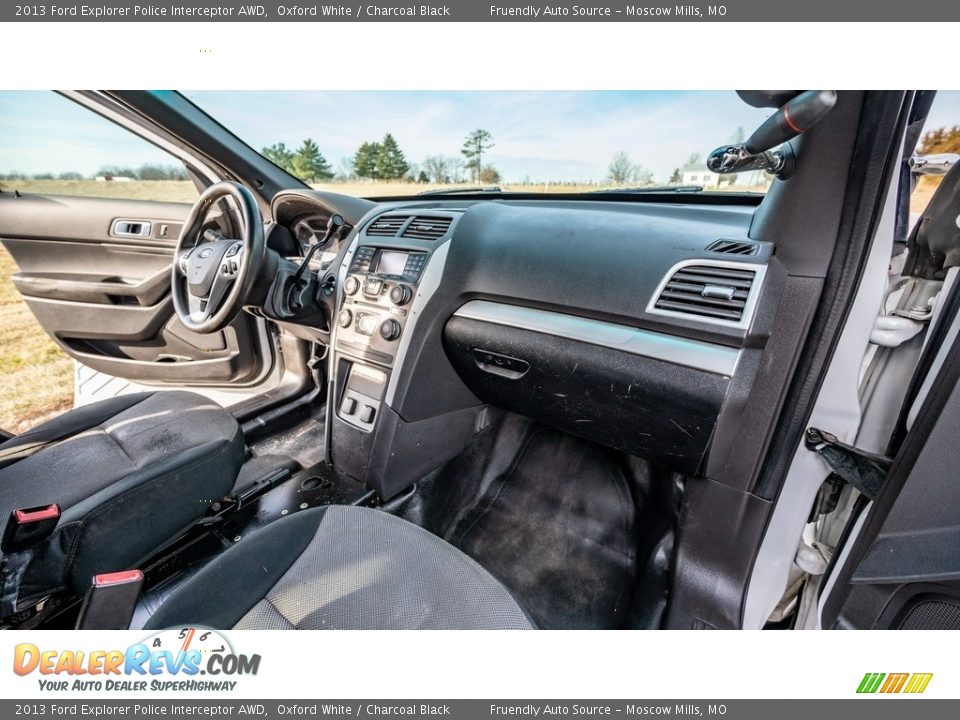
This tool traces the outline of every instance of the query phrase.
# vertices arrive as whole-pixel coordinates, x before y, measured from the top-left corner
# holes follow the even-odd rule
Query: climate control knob
[[[384,340],[391,341],[395,340],[401,335],[401,327],[398,321],[391,319],[387,319],[382,322],[379,329],[379,333]]]
[[[349,327],[353,319],[352,314],[349,310],[343,308],[338,314],[337,320],[340,327],[345,328]]]
[[[353,276],[349,276],[344,283],[344,292],[349,296],[356,294],[360,288],[360,283],[358,279]]]
[[[412,291],[407,285],[397,284],[390,291],[389,296],[392,303],[398,306],[402,306],[408,303],[412,298]]]

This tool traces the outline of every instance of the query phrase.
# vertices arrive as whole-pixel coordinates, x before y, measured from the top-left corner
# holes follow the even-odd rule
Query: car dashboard
[[[747,237],[754,206],[542,199],[538,200],[418,200],[370,204],[317,269],[336,278],[335,315],[330,327],[328,426],[330,456],[337,468],[390,498],[459,453],[489,421],[490,407],[515,412],[687,475],[703,473],[713,444],[734,434],[782,293],[783,272],[773,257],[773,245]],[[331,208],[297,218],[287,227],[294,247],[315,237]]]

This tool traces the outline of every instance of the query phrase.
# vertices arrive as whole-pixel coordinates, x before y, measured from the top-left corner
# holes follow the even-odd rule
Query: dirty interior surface
[[[619,453],[518,416],[507,415],[479,436],[467,451],[402,498],[388,504],[385,508],[427,528],[473,557],[511,590],[541,628],[598,629],[658,626],[666,592],[666,563],[655,562],[657,554],[669,560],[674,515],[661,513],[669,485],[643,463],[635,462]]]
[[[241,472],[234,492],[239,496],[258,489],[260,494],[248,503],[244,503],[224,522],[209,532],[197,537],[194,542],[171,559],[168,566],[157,568],[154,573],[159,579],[142,595],[131,625],[133,629],[141,628],[169,595],[216,557],[244,539],[256,542],[256,532],[274,522],[297,512],[324,505],[374,505],[377,497],[361,484],[334,471],[328,463],[320,463],[303,468],[289,457],[274,455],[264,455],[249,459]]]
[[[325,426],[324,417],[321,410],[306,417],[278,432],[274,432],[261,439],[256,439],[249,445],[254,455],[285,455],[291,457],[304,467],[316,465],[325,459]]]

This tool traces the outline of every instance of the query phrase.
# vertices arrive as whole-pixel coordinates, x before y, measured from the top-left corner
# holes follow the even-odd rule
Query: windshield
[[[715,92],[606,91],[598,92],[401,92],[397,91],[277,92],[185,92],[186,96],[269,159],[313,187],[364,197],[407,196],[432,192],[494,191],[532,193],[579,193],[667,188],[672,192],[766,192],[771,177],[760,170],[722,177],[706,169],[705,158],[718,145],[741,141],[772,112],[747,106],[733,91]]]

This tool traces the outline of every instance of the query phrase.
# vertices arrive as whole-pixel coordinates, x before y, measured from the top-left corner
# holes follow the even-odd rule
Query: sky
[[[603,180],[612,156],[621,150],[663,182],[695,152],[703,158],[715,147],[729,141],[740,126],[749,134],[770,112],[749,107],[731,91],[645,91],[497,92],[465,91],[242,92],[188,91],[187,96],[257,150],[280,141],[293,148],[309,137],[315,140],[331,165],[338,169],[362,142],[376,140],[391,132],[411,163],[420,163],[427,155],[459,156],[465,134],[478,127],[492,132],[494,144],[487,157],[506,182],[579,182]],[[136,167],[144,163],[170,163],[165,153],[53,92],[0,92],[0,174],[15,171],[31,174],[75,171],[89,176],[105,165]],[[939,94],[928,126],[960,124],[960,91]]]

